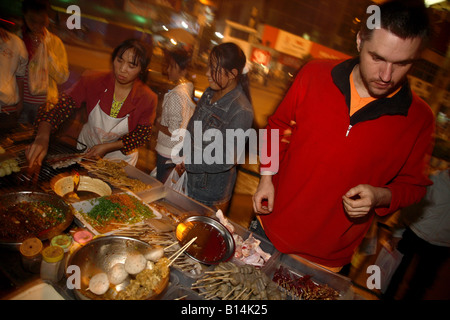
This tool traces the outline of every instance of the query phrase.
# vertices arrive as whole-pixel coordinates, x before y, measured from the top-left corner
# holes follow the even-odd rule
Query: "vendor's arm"
[[[116,140],[118,141],[108,143],[100,144],[94,146],[88,149],[88,150],[85,155],[87,158],[91,158],[96,159],[102,158],[108,153],[118,150],[122,149],[124,146],[122,140]]]
[[[46,155],[48,150],[50,135],[56,131],[60,125],[72,114],[76,107],[74,100],[69,96],[63,93],[59,97],[59,101],[55,105],[50,103],[41,106],[38,111],[36,122],[36,136],[33,144],[27,147],[26,153],[26,157],[29,162],[29,166],[33,166],[35,164],[42,165],[42,162]]]
[[[124,154],[128,154],[132,152],[136,149],[144,145],[151,137],[152,129],[156,116],[156,107],[158,103],[158,98],[150,89],[146,88],[146,92],[143,93],[137,103],[140,113],[132,118],[137,120],[133,123],[129,122],[130,132],[119,139],[122,143],[122,147],[118,149]]]
[[[121,147],[114,150],[120,150],[123,154],[127,154],[142,146],[149,140],[151,136],[152,126],[150,125],[138,125],[136,129],[129,133],[125,135],[120,139]]]
[[[31,168],[36,164],[40,166],[42,165],[42,162],[46,155],[48,150],[50,134],[51,134],[52,128],[50,123],[44,121],[39,123],[36,136],[34,141],[31,145],[26,148],[25,154]]]

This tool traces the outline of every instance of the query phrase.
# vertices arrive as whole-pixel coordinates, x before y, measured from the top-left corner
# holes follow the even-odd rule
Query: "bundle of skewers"
[[[80,165],[90,172],[89,173],[96,177],[109,183],[113,186],[120,189],[125,189],[129,190],[133,192],[138,192],[146,190],[151,188],[151,186],[143,182],[138,179],[130,178],[126,173],[124,168],[128,165],[125,161],[117,162],[103,159],[95,160],[83,158],[84,161],[80,162]]]
[[[287,296],[277,288],[279,287],[260,269],[250,265],[245,265],[239,266],[231,262],[223,262],[214,267],[213,271],[206,271],[204,276],[200,278],[192,284],[191,289],[198,290],[203,297],[208,300],[214,299],[229,300],[284,300]]]

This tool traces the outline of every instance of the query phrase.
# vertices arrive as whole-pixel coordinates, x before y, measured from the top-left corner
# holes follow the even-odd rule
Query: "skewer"
[[[180,300],[185,298],[189,295],[185,295],[174,299],[175,300]]]
[[[254,289],[252,289],[246,296],[243,300],[248,300],[252,293],[253,293]]]
[[[164,248],[164,250],[166,250],[175,245],[179,243],[177,242],[173,242],[172,244]]]
[[[195,284],[197,284],[201,282],[209,281],[222,280],[228,280],[232,279],[227,276],[222,276],[224,277],[207,277],[197,280]]]
[[[209,274],[222,273],[232,273],[236,271],[233,270],[215,270],[211,271],[206,271],[205,274]]]
[[[214,292],[210,292],[210,294],[206,295],[205,294],[205,299],[210,300],[218,296],[220,291],[220,289],[215,290]]]
[[[173,255],[168,259],[171,260],[171,261],[168,266],[170,266],[178,257],[180,255],[198,238],[196,237],[195,237],[192,239],[185,245]],[[172,259],[175,255],[175,257],[172,261]]]
[[[233,300],[237,300],[242,296],[245,291],[247,291],[247,289],[249,288],[245,287],[244,288],[236,297],[235,296]]]
[[[195,289],[204,288],[210,286],[210,287],[222,284],[221,282],[217,282],[217,283],[208,284],[199,286],[191,286],[191,289]]]
[[[222,298],[222,300],[224,300],[228,298],[236,289],[236,287],[234,287],[227,295]]]

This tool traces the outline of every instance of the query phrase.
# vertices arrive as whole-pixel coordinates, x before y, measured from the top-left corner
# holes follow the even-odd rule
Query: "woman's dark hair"
[[[50,7],[49,1],[47,0],[23,0],[22,5],[22,12],[25,13],[30,12],[28,11],[35,12],[44,12],[48,13],[48,11]]]
[[[148,70],[148,66],[150,63],[152,47],[136,39],[128,39],[123,42],[118,46],[114,50],[112,54],[111,60],[113,64],[116,57],[122,58],[123,54],[129,49],[132,49],[134,52],[134,59],[132,63],[137,66],[140,66],[141,70],[139,77],[141,81],[145,82],[147,78]]]
[[[234,68],[238,71],[237,80],[241,85],[249,101],[251,102],[251,97],[249,87],[249,80],[247,74],[244,74],[243,72],[246,62],[246,57],[244,53],[241,48],[237,45],[228,41],[227,43],[223,43],[214,47],[210,54],[210,65],[211,75],[213,79],[216,83],[220,82],[221,73],[221,69],[230,74]],[[216,62],[215,67],[213,62]]]
[[[187,69],[191,61],[191,56],[189,52],[183,49],[175,49],[171,50],[167,50],[166,52],[166,56],[168,60],[169,64],[171,59],[179,66],[181,70],[183,70]]]
[[[428,39],[430,33],[429,18],[423,1],[401,0],[391,0],[380,5],[380,22],[381,28],[385,29],[403,39],[413,38],[418,37],[422,38],[424,44]],[[367,20],[363,19],[360,33],[362,40],[370,40],[372,35],[373,29],[368,28]]]

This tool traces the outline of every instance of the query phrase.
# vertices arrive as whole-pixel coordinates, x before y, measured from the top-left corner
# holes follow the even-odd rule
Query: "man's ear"
[[[363,41],[361,37],[361,33],[360,30],[357,34],[356,39],[357,48],[358,52],[360,52],[362,47]]]

